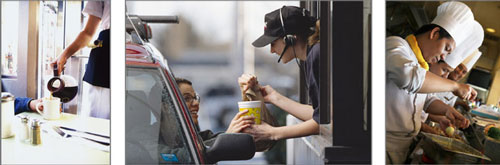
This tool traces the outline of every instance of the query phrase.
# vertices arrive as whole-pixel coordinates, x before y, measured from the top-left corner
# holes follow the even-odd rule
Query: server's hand
[[[263,121],[259,125],[253,124],[249,127],[243,130],[244,133],[247,133],[253,136],[254,137],[254,141],[267,140],[278,140],[278,138],[274,135],[276,134],[275,127],[271,126]]]
[[[255,75],[249,74],[244,74],[238,78],[238,81],[242,95],[243,99],[245,96],[245,94],[248,89],[252,88],[257,85],[258,85],[257,77]]]
[[[68,58],[64,56],[66,55],[61,54],[63,55],[60,55],[58,59],[55,61],[51,63],[51,67],[54,68],[54,65],[57,64],[58,72],[59,75],[61,75],[61,73],[64,69],[67,59]]]

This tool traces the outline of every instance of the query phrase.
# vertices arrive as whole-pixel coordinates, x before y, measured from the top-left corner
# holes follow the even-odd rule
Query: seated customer
[[[200,135],[207,145],[211,145],[214,141],[216,136],[222,132],[214,134],[211,130],[200,131],[198,123],[198,114],[200,107],[199,108],[200,99],[199,95],[194,91],[191,81],[181,78],[176,78],[176,81],[189,109],[192,118]],[[248,127],[254,123],[254,117],[250,116],[241,116],[248,112],[248,110],[245,110],[238,113],[232,120],[226,132],[227,133],[240,133],[244,129]]]
[[[15,97],[14,106],[14,110],[15,110],[14,114],[16,115],[23,112],[36,111],[35,107],[40,101],[41,103],[41,99],[36,100],[28,97]],[[2,92],[5,91],[5,87],[3,85],[3,81],[2,83]],[[39,109],[42,110],[43,110],[43,105],[40,105]]]

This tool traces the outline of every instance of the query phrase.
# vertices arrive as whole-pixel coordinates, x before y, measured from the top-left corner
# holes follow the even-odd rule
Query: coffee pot
[[[14,135],[14,133],[12,130],[12,121],[14,118],[15,109],[14,108],[14,101],[15,99],[13,95],[7,92],[2,92],[1,95],[1,137],[4,138],[8,138]]]
[[[49,80],[47,84],[47,89],[51,92],[52,96],[57,97],[61,99],[61,102],[66,103],[70,101],[77,95],[78,91],[78,84],[76,80],[72,77],[67,75],[59,75],[58,71],[58,67],[56,63],[54,66],[54,70],[53,71],[54,77]]]

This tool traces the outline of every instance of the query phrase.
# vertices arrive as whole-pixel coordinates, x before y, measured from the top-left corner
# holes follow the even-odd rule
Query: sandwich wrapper
[[[266,123],[274,127],[278,126],[278,125],[275,119],[266,107],[264,103],[264,99],[260,91],[260,87],[261,86],[257,85],[253,88],[248,89],[245,93],[245,98],[244,96],[243,101],[261,101],[261,121]],[[259,141],[255,141],[256,148],[256,152],[260,152],[267,151],[273,147],[277,141],[273,140],[257,140]]]

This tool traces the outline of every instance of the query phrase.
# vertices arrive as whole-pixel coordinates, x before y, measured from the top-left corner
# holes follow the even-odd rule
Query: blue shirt
[[[16,97],[14,103],[14,108],[15,112],[14,114],[16,115],[23,112],[27,112],[30,111],[29,104],[30,101],[33,100],[33,99],[25,97]],[[2,92],[5,91],[6,88],[4,87],[3,80],[1,86]]]
[[[320,44],[316,42],[308,51],[307,58],[305,62],[305,70],[306,84],[308,88],[308,90],[310,101],[314,110],[313,117],[313,118],[319,125],[319,106],[320,102],[319,97],[319,70],[320,48]]]
[[[25,112],[31,111],[31,109],[29,107],[29,102],[34,99],[24,97],[16,97],[15,100],[14,104],[15,114],[16,115],[20,113]]]

